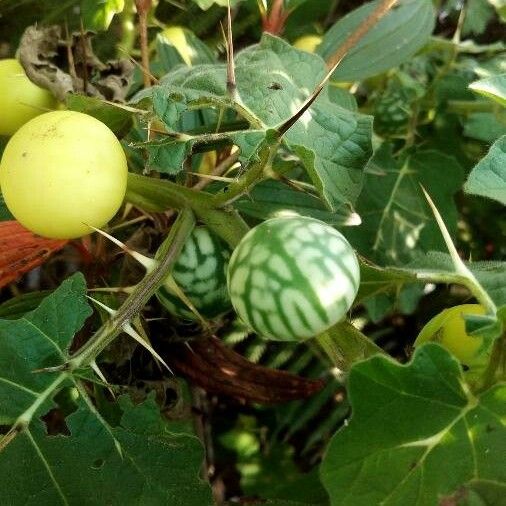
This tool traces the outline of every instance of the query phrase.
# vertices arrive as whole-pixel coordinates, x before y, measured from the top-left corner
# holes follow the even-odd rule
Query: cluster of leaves
[[[114,105],[82,93],[67,96],[66,107],[96,116],[122,137],[131,171],[126,199],[135,222],[147,214],[160,232],[175,211],[190,212],[234,247],[250,225],[287,211],[315,217],[341,229],[361,257],[362,280],[353,311],[355,322],[397,359],[364,351],[352,338],[359,330],[343,323],[328,331],[344,355],[346,374],[337,376],[316,342],[302,345],[267,344],[228,315],[213,328],[225,344],[265,367],[326,379],[325,387],[309,399],[272,406],[240,405],[193,389],[190,394],[182,378],[173,403],[167,399],[166,378],[152,358],[118,339],[102,354],[71,368],[66,367],[94,328],[100,338],[116,320],[98,312],[91,319],[83,274],[73,274],[55,290],[25,294],[0,304],[0,504],[165,504],[203,506],[244,494],[270,505],[501,504],[506,489],[505,449],[504,325],[506,320],[506,247],[501,238],[506,230],[506,76],[504,43],[486,37],[486,28],[504,22],[504,6],[500,1],[468,0],[464,8],[456,1],[401,0],[354,45],[316,101],[286,133],[280,143],[275,135],[305,103],[328,72],[326,63],[381,2],[366,3],[343,16],[330,12],[329,2],[279,1],[285,16],[284,38],[258,31],[269,15],[266,2],[249,2],[234,1],[237,42],[245,46],[235,57],[235,84],[222,57],[224,42],[209,33],[226,14],[225,1],[184,2],[185,11],[167,16],[170,2],[159,2],[150,12],[152,86],[142,89],[142,71],[138,69],[128,90],[128,103]],[[494,314],[466,319],[467,330],[485,341],[483,352],[493,355],[484,377],[473,384],[455,357],[434,343],[406,354],[426,316],[470,297],[468,290],[440,286],[426,298],[435,283],[462,285],[495,308]],[[133,1],[74,0],[56,9],[40,1],[41,20],[53,22],[65,16],[76,25],[75,6],[79,6],[84,27],[98,31],[96,53],[111,57],[111,47],[140,56],[127,27],[135,21]],[[169,362],[181,339],[204,339],[206,330],[167,320],[141,324],[132,302],[108,295],[100,300],[126,311],[130,322]],[[103,256],[110,269],[97,275],[97,266],[66,253],[62,258],[68,270],[85,269],[88,285],[124,281],[129,262]],[[191,189],[204,154],[213,153],[225,167],[202,192]],[[299,35],[304,17],[324,36],[315,55],[297,49],[286,42]],[[185,23],[190,62],[155,28],[161,24]],[[431,196],[457,249],[474,260],[459,266],[421,187]],[[115,223],[131,243],[149,234],[130,223],[127,213]],[[136,380],[157,386],[151,391],[133,402]],[[17,42],[22,31],[13,26],[5,41]],[[3,18],[12,16],[15,2],[6,2]],[[12,219],[0,199],[0,220]],[[125,328],[122,322],[110,335],[109,343]],[[442,34],[448,26],[455,35],[450,39]],[[161,315],[152,305],[145,314]],[[396,333],[394,319],[404,322]],[[123,27],[120,42],[114,30]]]

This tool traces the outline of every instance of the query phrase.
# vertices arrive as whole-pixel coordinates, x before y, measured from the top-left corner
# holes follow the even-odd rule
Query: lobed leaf
[[[325,64],[318,56],[297,50],[282,40],[265,34],[260,43],[239,53],[236,60],[237,93],[233,101],[226,93],[226,65],[201,65],[190,68],[179,68],[164,78],[161,85],[153,88],[152,97],[154,111],[170,130],[176,128],[179,118],[187,111],[212,107],[223,110],[232,109],[250,123],[252,130],[226,133],[226,137],[241,147],[243,157],[248,160],[268,130],[278,128],[297,111],[325,75]],[[353,205],[362,187],[363,169],[371,154],[372,119],[339,106],[330,99],[327,91],[321,95],[313,106],[285,135],[286,143],[300,158],[319,193],[331,210],[335,210],[342,205]],[[181,137],[166,141],[166,156],[181,163],[188,154],[192,145],[199,139]],[[147,96],[145,91],[134,99],[138,101]]]
[[[122,413],[119,424],[111,425],[101,416],[78,378],[65,372],[52,373],[34,372],[38,368],[63,364],[74,333],[79,330],[92,311],[86,302],[84,277],[77,274],[67,280],[51,295],[44,299],[38,308],[16,320],[0,320],[0,425],[14,426],[15,430],[0,438],[1,504],[65,505],[106,504],[138,505],[143,504],[170,504],[176,506],[212,506],[211,490],[198,476],[202,460],[202,448],[197,438],[190,434],[182,433],[162,418],[153,396],[136,407],[124,396],[112,405]],[[67,419],[61,434],[48,435],[43,422],[44,416],[58,408],[53,396],[62,388],[73,384],[79,392],[75,410]]]
[[[368,506],[372,504],[395,505],[441,504],[459,496],[467,497],[478,489],[479,495],[493,496],[506,487],[506,469],[503,464],[503,457],[506,451],[506,434],[504,421],[506,414],[506,384],[499,384],[475,398],[465,385],[462,371],[457,361],[439,345],[427,344],[416,351],[412,361],[406,365],[401,365],[388,358],[377,356],[358,364],[352,369],[349,380],[349,394],[353,409],[353,415],[348,425],[336,433],[329,446],[321,467],[321,478],[330,496],[332,505]]]

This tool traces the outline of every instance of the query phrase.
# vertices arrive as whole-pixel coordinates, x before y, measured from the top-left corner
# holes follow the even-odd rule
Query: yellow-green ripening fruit
[[[72,111],[55,111],[35,117],[18,130],[7,143],[0,164],[0,187],[8,208],[20,223],[36,234],[50,238],[67,239],[79,237],[92,232],[88,224],[101,228],[115,215],[122,203],[126,191],[128,167],[126,157],[122,147],[112,131],[102,122],[88,115]]]
[[[179,26],[174,26],[166,28],[162,31],[161,35],[167,39],[176,49],[185,63],[189,66],[193,65],[192,64],[192,58],[194,55],[194,50],[188,42],[187,36],[184,28]]]
[[[485,314],[485,309],[480,304],[466,304],[457,306],[444,310],[429,321],[424,327],[415,341],[415,347],[430,341],[439,343],[454,355],[463,364],[469,367],[482,366],[488,361],[488,357],[480,354],[480,350],[483,344],[483,338],[470,336],[466,332],[464,315],[481,315]]]
[[[306,35],[308,36],[303,36],[297,39],[292,45],[296,48],[310,53],[314,53],[316,49],[322,42],[322,37],[315,35]]]
[[[9,136],[13,135],[20,127],[33,118],[49,110],[54,109],[56,101],[52,94],[47,90],[39,87],[30,81],[20,63],[14,59],[0,60],[0,135]]]

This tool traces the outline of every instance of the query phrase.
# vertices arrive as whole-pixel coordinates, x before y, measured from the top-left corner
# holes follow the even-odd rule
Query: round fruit
[[[161,36],[174,46],[183,60],[188,66],[192,66],[192,58],[195,54],[194,50],[188,42],[188,37],[184,28],[179,26],[172,26],[174,27],[169,27],[162,31]]]
[[[226,281],[226,272],[230,255],[228,248],[224,245],[220,239],[210,233],[206,227],[196,227],[191,234],[174,264],[172,271],[172,275],[175,281],[202,316],[207,318],[212,319],[228,311],[231,307],[230,299],[228,295]],[[187,307],[170,289],[170,285],[166,284],[157,293],[157,297],[167,310],[173,315],[195,321],[196,317]]]
[[[275,340],[290,341],[306,339],[320,334],[342,319],[350,308],[358,291],[360,275],[359,264],[353,249],[341,233],[323,222],[307,217],[282,217],[267,220],[247,233],[233,253],[230,261],[227,280],[232,303],[239,316],[258,334]]]
[[[79,237],[91,232],[90,225],[100,228],[112,218],[122,203],[126,190],[128,168],[126,157],[120,143],[110,129],[100,121],[88,115],[71,111],[55,111],[35,117],[17,131],[6,145],[0,165],[0,185],[7,207],[20,223],[33,232],[46,237],[64,239]]]
[[[56,101],[52,94],[47,90],[39,87],[32,82],[27,76],[21,64],[15,59],[0,60],[0,135],[4,135],[9,136],[14,134],[20,127],[33,118],[55,107]]]
[[[485,314],[485,309],[480,304],[466,304],[457,306],[444,310],[429,321],[422,330],[414,343],[415,347],[430,341],[439,343],[454,355],[463,364],[469,367],[480,366],[487,362],[488,357],[480,354],[480,350],[483,344],[483,338],[470,336],[466,332],[464,315],[468,314],[477,315],[481,315]]]
[[[303,36],[297,39],[292,45],[296,48],[307,52],[314,53],[316,49],[322,42],[322,37],[315,35],[306,35],[308,36]]]

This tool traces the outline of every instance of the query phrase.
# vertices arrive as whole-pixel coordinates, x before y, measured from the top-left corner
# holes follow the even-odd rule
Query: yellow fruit
[[[64,239],[79,237],[92,232],[88,224],[100,228],[110,220],[121,206],[126,190],[128,168],[126,157],[120,143],[110,129],[100,121],[88,115],[72,111],[54,111],[34,118],[18,130],[12,137],[5,148],[0,165],[0,185],[7,207],[20,223],[33,232],[46,237]]]
[[[55,107],[56,101],[52,94],[47,90],[39,87],[30,81],[20,63],[14,59],[0,60],[0,135],[10,136],[14,134],[20,127],[33,118]]]
[[[296,48],[307,52],[314,53],[316,49],[322,42],[322,37],[315,35],[306,35],[308,36],[303,36],[297,39],[292,45]]]
[[[475,337],[471,336],[466,333],[464,315],[470,314],[475,315],[481,315],[485,314],[485,310],[480,304],[466,304],[457,306],[444,310],[428,322],[421,331],[415,342],[415,347],[430,341],[439,343],[448,350],[464,364],[469,367],[480,366],[487,362],[488,357],[479,354],[484,340],[480,337]]]
[[[195,52],[191,45],[189,44],[187,35],[185,29],[179,26],[175,26],[166,28],[162,31],[161,36],[174,46],[180,55],[183,60],[188,66],[192,66],[192,59],[195,55]]]

